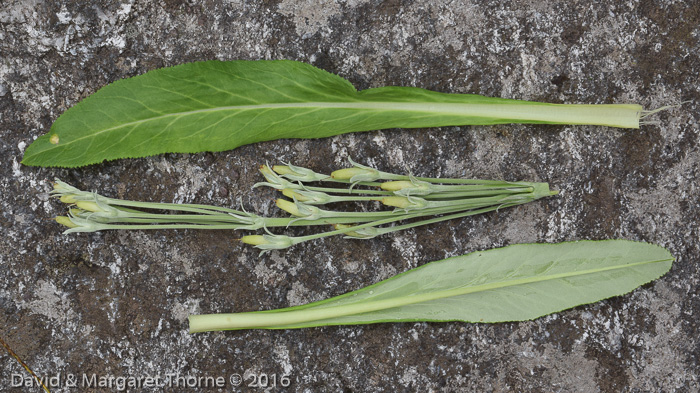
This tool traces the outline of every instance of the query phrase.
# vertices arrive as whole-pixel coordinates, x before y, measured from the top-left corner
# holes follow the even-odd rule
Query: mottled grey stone
[[[700,10],[696,1],[480,1],[318,1],[108,0],[82,1],[3,0],[0,6],[0,227],[0,335],[39,375],[163,376],[170,374],[231,377],[263,373],[292,376],[289,391],[371,391],[696,392],[700,390],[699,189]],[[224,153],[178,154],[112,162],[80,169],[27,168],[19,164],[25,148],[66,109],[109,82],[164,66],[205,59],[280,59],[302,60],[347,78],[359,88],[394,85],[565,103],[639,103],[649,108],[689,101],[681,107],[653,116],[658,122],[633,131],[589,126],[533,126],[511,125],[369,132],[318,140],[285,140],[255,144]],[[333,238],[262,256],[236,242],[237,233],[189,231],[117,232],[66,235],[50,218],[64,213],[66,207],[46,197],[53,177],[102,194],[138,200],[190,202],[234,206],[275,215],[272,192],[252,188],[259,163],[289,161],[324,172],[346,165],[348,157],[387,171],[409,170],[419,175],[547,181],[562,194],[523,207],[427,227],[362,242]],[[251,331],[188,335],[186,317],[190,313],[260,310],[299,304],[345,293],[430,261],[507,244],[610,238],[641,240],[667,247],[678,259],[668,275],[630,294],[527,322],[488,325],[457,323],[412,323],[274,331]],[[0,391],[30,391],[10,388],[11,374],[25,375],[20,365],[4,354],[0,370]]]

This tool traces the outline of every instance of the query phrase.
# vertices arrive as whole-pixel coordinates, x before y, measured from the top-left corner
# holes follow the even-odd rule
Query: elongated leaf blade
[[[555,244],[524,244],[473,253],[427,264],[360,290],[320,302],[277,310],[229,315],[234,322],[237,315],[285,320],[294,320],[294,316],[315,315],[320,319],[266,326],[256,326],[256,328],[295,328],[330,325],[363,324],[384,322],[434,321],[497,322],[530,320],[541,316],[626,293],[665,274],[672,265],[673,257],[666,249],[645,243],[620,240],[586,241]],[[344,310],[356,310],[360,312],[344,315]],[[323,315],[336,315],[325,319]]]
[[[350,132],[402,127],[410,128],[476,124],[525,123],[598,124],[637,128],[640,108],[636,105],[560,105],[491,98],[474,95],[444,94],[411,87],[383,87],[358,92],[348,81],[304,63],[280,60],[276,61],[212,61],[192,63],[153,71],[108,85],[68,110],[56,120],[49,133],[38,138],[26,151],[22,164],[40,166],[77,167],[122,158],[135,158],[170,152],[188,153],[229,150],[245,144],[282,138],[319,138]]]

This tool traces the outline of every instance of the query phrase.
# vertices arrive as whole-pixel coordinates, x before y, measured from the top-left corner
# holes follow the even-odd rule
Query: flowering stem
[[[280,190],[293,201],[278,198],[276,205],[293,216],[284,218],[265,217],[235,209],[196,204],[156,203],[115,199],[80,190],[57,180],[52,193],[66,203],[77,205],[70,210],[69,217],[57,217],[56,221],[68,227],[65,232],[88,232],[117,229],[207,229],[254,230],[280,227],[334,225],[334,230],[297,237],[271,234],[242,236],[241,241],[259,248],[264,252],[285,248],[307,241],[337,235],[359,238],[368,238],[405,229],[488,212],[525,203],[554,194],[546,183],[489,181],[483,180],[426,178],[389,174],[354,162],[353,167],[335,171],[329,176],[291,165],[270,167],[264,165],[260,169],[267,182],[256,184],[269,186]],[[319,209],[316,205],[340,202],[369,202],[376,201],[395,209],[375,211],[338,211]],[[323,187],[306,184],[310,182],[327,182],[345,185],[345,188]],[[389,181],[375,182],[380,179]]]

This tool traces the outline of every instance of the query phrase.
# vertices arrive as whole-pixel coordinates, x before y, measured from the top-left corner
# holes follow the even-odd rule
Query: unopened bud
[[[79,200],[89,200],[94,198],[93,193],[82,191],[66,183],[56,179],[53,185],[53,189],[49,192],[53,196],[59,197],[60,201],[64,203],[70,204],[74,203]]]
[[[66,194],[68,195],[63,195],[58,199],[62,202],[68,204],[73,204],[77,202],[78,201],[75,196],[76,195]]]
[[[376,180],[380,177],[378,171],[374,169],[368,168],[362,168],[355,167],[351,168],[346,168],[335,171],[331,173],[331,177],[338,180],[348,180],[353,182],[366,181],[372,181]]]
[[[284,189],[285,190],[282,190],[283,195],[284,195],[291,199],[297,199],[295,200],[302,202],[306,202],[310,199],[306,197],[295,191],[291,189]]]
[[[293,181],[310,182],[322,180],[328,178],[328,175],[319,174],[309,169],[289,164],[287,165],[277,165],[273,166],[272,170],[283,177]]]
[[[264,164],[259,166],[259,171],[266,177],[269,175],[274,175],[272,170],[268,165]]]
[[[313,191],[302,189],[295,190],[289,189],[284,189],[283,194],[291,199],[311,205],[321,205],[326,204],[331,202],[333,198],[330,195],[323,192]]]
[[[277,199],[276,202],[277,207],[291,214],[292,215],[299,217],[304,216],[299,210],[297,206],[298,205],[293,202],[292,202],[282,199]]]
[[[276,173],[266,165],[261,165],[259,170],[266,180],[266,182],[261,182],[254,184],[253,188],[261,186],[266,186],[274,188],[280,190],[287,188],[293,189],[297,189],[302,186],[292,183],[287,180],[282,178]]]
[[[69,228],[74,228],[78,227],[78,225],[74,224],[69,217],[65,216],[58,216],[54,218],[56,222]]]
[[[289,166],[283,165],[274,165],[272,168],[273,171],[282,176],[290,174],[291,175],[297,175],[297,173],[292,170]]]
[[[406,181],[402,180],[403,181],[391,181],[385,182],[381,184],[381,188],[384,190],[391,191],[397,191],[401,190],[405,188],[413,187],[413,185],[410,181]]]
[[[63,232],[64,234],[78,232],[95,232],[109,228],[104,225],[100,223],[90,220],[74,216],[69,218],[71,225],[67,224],[65,219],[63,218],[59,221],[60,216],[56,218],[56,221],[64,225],[70,228]]]
[[[68,184],[57,179],[56,178],[53,184],[53,190],[50,192],[55,193],[61,194],[70,193],[81,193],[82,191]]]
[[[96,202],[88,201],[77,201],[75,203],[77,207],[85,211],[96,212],[104,212],[105,210],[100,207]]]
[[[380,187],[384,190],[393,192],[397,195],[403,196],[416,195],[426,195],[432,193],[431,186],[428,182],[419,181],[415,180],[410,181],[404,180],[400,180],[396,181],[383,182]]]
[[[309,206],[299,202],[292,202],[282,199],[278,199],[275,204],[281,209],[291,214],[292,215],[304,220],[315,220],[320,219],[323,215],[324,211],[314,206]]]
[[[241,242],[255,246],[257,248],[262,250],[261,255],[271,250],[284,249],[294,245],[294,243],[291,237],[283,235],[248,235],[241,238]]]
[[[240,239],[243,243],[251,245],[256,246],[269,243],[264,237],[263,235],[246,235],[248,236],[244,236]]]
[[[354,166],[350,168],[346,168],[335,171],[331,173],[331,177],[338,180],[348,180],[352,182],[357,182],[364,181],[369,182],[374,181],[380,178],[381,176],[379,171],[373,168],[358,164],[351,161]]]
[[[100,221],[103,219],[114,217],[120,217],[124,212],[116,208],[105,203],[101,203],[96,201],[90,201],[78,200],[75,204],[78,208],[86,212],[92,213],[91,217],[95,219],[95,221]]]
[[[421,198],[410,197],[396,196],[388,196],[390,197],[385,197],[380,200],[384,205],[389,206],[395,207],[401,209],[409,210],[414,209],[421,209],[426,207],[427,201]]]
[[[85,212],[84,210],[77,208],[70,208],[69,211],[70,216],[77,217],[78,217],[84,214]]]

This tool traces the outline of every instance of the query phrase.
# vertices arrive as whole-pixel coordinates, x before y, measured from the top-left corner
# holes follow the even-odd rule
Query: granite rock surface
[[[169,376],[225,378],[225,391],[257,391],[247,385],[262,373],[279,380],[269,391],[365,391],[698,392],[700,388],[700,248],[700,150],[700,5],[694,1],[492,1],[234,0],[92,1],[2,0],[0,14],[0,336],[38,374],[64,380],[51,391],[87,391],[65,385],[66,376],[126,377]],[[302,60],[345,77],[360,89],[388,85],[414,86],[440,91],[566,103],[639,103],[649,109],[684,102],[683,106],[659,113],[638,131],[589,126],[534,126],[512,125],[366,132],[319,140],[284,140],[255,144],[224,153],[174,154],[113,162],[77,169],[47,169],[21,166],[23,152],[63,111],[108,83],[157,68],[203,59],[284,59]],[[348,157],[383,170],[435,177],[468,177],[549,182],[561,195],[511,210],[429,226],[363,242],[331,238],[264,255],[233,240],[241,235],[226,231],[143,231],[64,235],[51,217],[65,214],[65,207],[47,196],[53,177],[108,196],[140,200],[241,206],[261,214],[276,215],[272,192],[252,188],[259,163],[288,161],[325,173],[347,165]],[[612,238],[647,241],[666,247],[678,258],[668,275],[629,294],[527,322],[494,324],[408,323],[276,331],[247,331],[189,335],[187,314],[270,309],[301,304],[345,293],[437,259],[510,244]],[[13,380],[29,375],[6,353],[1,353],[0,391],[40,391],[11,387]],[[186,386],[171,391],[218,391]],[[289,376],[289,387],[278,386],[281,375]]]

